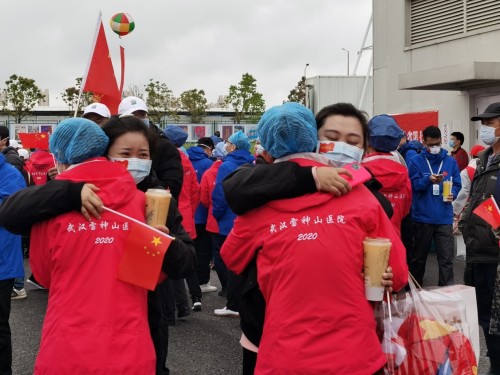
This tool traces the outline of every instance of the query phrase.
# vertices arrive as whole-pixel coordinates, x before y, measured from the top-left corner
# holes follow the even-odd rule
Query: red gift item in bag
[[[407,354],[404,360],[396,370],[394,374],[403,375],[412,375],[417,374],[424,375],[439,374],[446,375],[450,374],[457,375],[477,375],[477,365],[475,355],[469,339],[454,327],[444,323],[440,323],[432,319],[427,319],[412,313],[403,323],[398,332],[398,338],[392,340],[406,348]]]

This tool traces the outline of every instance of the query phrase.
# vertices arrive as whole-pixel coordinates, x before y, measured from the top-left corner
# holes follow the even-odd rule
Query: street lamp
[[[304,80],[306,77],[306,70],[309,65],[309,63],[306,63],[306,64],[304,68]]]
[[[347,76],[349,76],[349,57],[350,53],[349,50],[345,49],[346,48],[341,48],[341,50],[343,50],[347,52]]]

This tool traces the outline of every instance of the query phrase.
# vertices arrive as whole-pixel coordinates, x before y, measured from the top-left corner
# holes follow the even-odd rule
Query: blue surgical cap
[[[315,148],[317,144],[317,131],[315,118],[312,112],[301,104],[290,102],[279,106],[272,107],[264,113],[259,122],[257,132],[263,147],[273,158],[279,158],[291,154],[302,152],[312,152]]]
[[[93,157],[103,156],[109,143],[109,139],[102,129],[94,122],[84,118],[70,118],[60,122],[51,136],[49,140],[50,151],[54,154],[55,159],[59,162],[66,164],[76,164]]]
[[[235,145],[237,150],[244,150],[249,151],[251,146],[249,142],[248,138],[241,130],[237,132],[232,134],[228,139],[229,142]]]
[[[188,137],[188,134],[181,128],[177,126],[171,125],[170,125],[166,127],[164,131],[164,135],[177,147],[181,147],[186,141]]]
[[[369,135],[368,144],[380,152],[390,152],[395,150],[398,148],[400,141],[404,135],[404,133],[392,116],[384,114],[382,115],[374,116],[368,123],[368,127]]]
[[[212,155],[218,159],[223,159],[224,157],[227,153],[224,142],[219,142],[215,147],[213,151]]]

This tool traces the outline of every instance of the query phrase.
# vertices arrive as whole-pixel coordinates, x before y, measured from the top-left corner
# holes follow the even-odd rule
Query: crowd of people
[[[473,146],[469,155],[463,148],[464,134],[453,131],[446,151],[438,124],[423,129],[421,142],[407,140],[404,132],[390,115],[369,116],[349,103],[337,103],[321,109],[316,115],[300,104],[288,103],[268,109],[259,121],[255,145],[241,130],[222,140],[220,134],[199,138],[193,146],[186,145],[188,135],[182,127],[170,125],[163,130],[149,120],[147,103],[137,97],[126,97],[114,115],[100,102],[85,107],[82,117],[63,120],[50,137],[49,150],[26,150],[10,138],[9,128],[0,126],[0,201],[0,374],[11,374],[12,352],[9,318],[12,300],[28,298],[24,281],[48,290],[48,305],[34,373],[94,373],[167,374],[168,326],[203,308],[203,293],[217,292],[226,299],[225,305],[213,311],[217,317],[240,317],[243,374],[383,374],[386,361],[376,329],[373,303],[365,298],[363,270],[363,239],[384,237],[392,241],[389,263],[382,280],[388,292],[404,291],[410,271],[418,283],[423,286],[428,252],[436,251],[439,270],[438,286],[453,285],[454,237],[461,228],[466,246],[466,284],[476,287],[480,324],[485,334],[492,374],[500,374],[500,340],[495,319],[500,316],[498,241],[490,226],[471,212],[492,194],[499,201],[500,102],[470,120],[482,122],[481,140],[490,147]],[[151,291],[117,279],[116,273],[126,247],[128,224],[105,209],[110,208],[145,223],[145,192],[151,188],[168,189],[172,196],[166,222],[155,228],[174,237],[161,264],[166,277]],[[352,173],[352,165],[368,170],[371,178],[358,184]],[[33,275],[26,279],[23,268],[23,253],[28,256]],[[209,281],[213,266],[221,286],[220,290]]]

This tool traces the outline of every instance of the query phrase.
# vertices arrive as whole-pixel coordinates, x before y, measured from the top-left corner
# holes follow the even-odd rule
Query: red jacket
[[[389,262],[393,269],[395,290],[402,288],[407,282],[407,270],[405,249],[387,216],[378,202],[365,186],[355,187],[348,195],[337,197],[320,192],[293,199],[276,200],[262,207],[252,210],[236,219],[233,228],[221,250],[221,255],[228,268],[239,275],[257,253],[258,281],[266,302],[265,320],[263,334],[260,344],[255,374],[345,374],[358,375],[373,374],[383,366],[386,360],[377,337],[373,309],[364,294],[362,241],[366,236],[390,238],[393,244]],[[300,165],[319,165],[315,160],[295,159]]]
[[[54,167],[55,163],[54,158],[52,154],[46,151],[40,150],[31,153],[29,164],[26,164],[26,170],[29,174],[30,178],[30,184],[39,185],[44,185],[47,181],[47,174],[48,170]]]
[[[197,178],[196,172],[189,158],[182,150],[178,149],[180,156],[184,175],[183,176],[183,181],[181,191],[179,195],[178,206],[179,211],[183,217],[182,224],[186,231],[192,239],[196,239],[196,231],[194,217],[197,207],[200,201],[200,187]]]
[[[127,221],[107,212],[103,213],[100,220],[86,221],[79,212],[74,211],[33,226],[31,234],[30,261],[31,269],[40,283],[49,289],[48,305],[43,327],[40,349],[35,365],[34,374],[155,374],[156,358],[148,324],[147,309],[147,290],[118,280],[116,276],[127,236]],[[99,195],[105,206],[144,222],[145,197],[143,193],[138,191],[130,174],[122,164],[110,162],[103,158],[96,158],[75,166],[56,178],[74,181],[86,181],[100,187]]]
[[[412,197],[411,182],[407,167],[401,164],[398,157],[388,153],[374,152],[376,153],[367,154],[361,163],[370,170],[378,181],[383,185],[380,191],[391,203],[393,210],[393,215],[391,220],[399,236],[400,235],[401,223],[404,217],[408,215],[410,211],[412,202]]]
[[[222,160],[216,160],[212,165],[204,174],[201,181],[201,191],[200,200],[203,205],[208,208],[208,214],[206,228],[207,231],[218,234],[219,232],[218,224],[212,213],[212,193],[214,189],[215,185],[216,178],[219,168],[222,163]]]
[[[451,155],[457,162],[460,171],[461,171],[466,168],[469,162],[469,157],[467,152],[461,147],[460,147],[455,151],[451,151]]]

